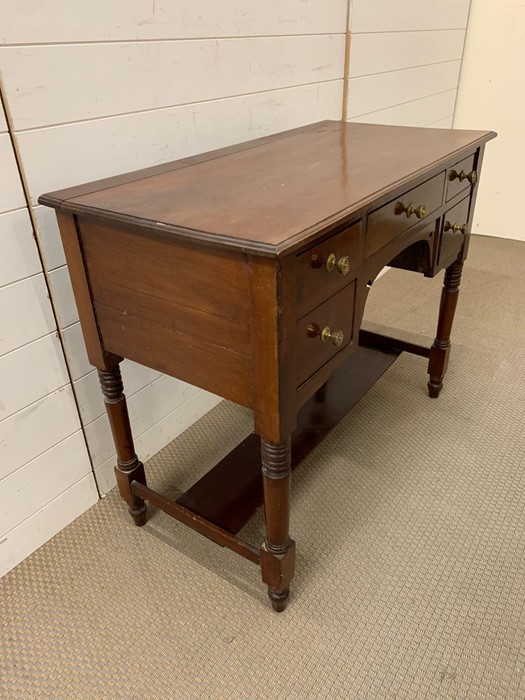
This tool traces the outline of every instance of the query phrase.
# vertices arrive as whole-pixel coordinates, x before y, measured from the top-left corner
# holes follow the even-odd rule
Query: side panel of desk
[[[115,226],[109,227],[80,218],[79,228],[85,267],[90,286],[94,311],[104,349],[176,377],[248,407],[252,405],[252,371],[250,338],[249,275],[248,263],[244,255],[190,245]]]

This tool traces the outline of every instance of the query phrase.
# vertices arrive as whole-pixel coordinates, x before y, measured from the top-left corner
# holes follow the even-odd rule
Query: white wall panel
[[[0,357],[0,421],[69,383],[69,379],[59,339],[56,334],[52,333]]]
[[[0,356],[55,330],[55,324],[51,306],[47,294],[47,289],[43,275],[43,273],[0,288],[0,327],[3,331],[0,335]]]
[[[93,476],[89,474],[65,492],[61,493],[45,506],[1,538],[0,543],[0,577],[6,573],[79,516],[88,508],[96,503],[98,499],[98,495]]]
[[[408,32],[384,32],[352,35],[351,46],[350,77],[357,77],[377,73],[386,72],[435,63],[461,59],[465,35],[465,30],[455,30]]]
[[[71,387],[67,386],[34,403],[0,422],[0,447],[2,458],[0,462],[0,479],[4,478],[57,443],[63,440],[79,429],[80,425]]]
[[[430,0],[401,0],[395,3],[384,0],[350,0],[350,21],[351,33],[346,112],[347,119],[353,121],[408,126],[447,128],[454,111],[469,8],[469,0],[444,0],[438,3]]]
[[[61,331],[64,347],[65,354],[72,379],[74,380],[78,379],[89,372],[93,370],[93,366],[89,362],[86,351],[81,329],[79,321],[71,326]]]
[[[50,271],[66,264],[66,261],[61,241],[56,215],[54,210],[48,207],[38,205],[32,209],[36,222],[38,238],[43,259],[46,270]]]
[[[303,37],[233,39],[193,41],[121,43],[115,44],[90,44],[13,48],[0,49],[0,66],[10,101],[10,109],[16,130],[178,105],[334,79],[343,78],[344,35],[323,35]]]
[[[466,28],[470,0],[404,0],[351,0],[350,25],[352,33],[373,32],[383,32],[448,29]]]
[[[57,335],[52,309],[29,214],[9,134],[0,134],[0,329],[0,489],[0,576],[67,524],[96,499],[97,494],[88,453],[85,446],[62,349]],[[7,129],[4,112],[0,107],[0,131]],[[66,497],[57,496],[67,490],[70,494]]]
[[[0,538],[55,498],[60,493],[66,491],[91,472],[83,433],[79,430],[2,480],[0,484],[2,496],[0,500]],[[17,507],[12,506],[16,503]]]
[[[0,287],[41,272],[41,266],[37,247],[34,239],[32,226],[27,208],[24,208],[6,213],[0,215]]]
[[[407,103],[388,109],[382,110],[350,119],[349,121],[395,125],[400,126],[416,126],[420,127],[433,126],[435,121],[450,120],[453,114],[456,96],[456,89]]]
[[[213,394],[200,390],[183,404],[168,414],[161,420],[136,438],[135,443],[137,453],[141,455],[141,459],[145,460],[150,458],[169,442],[180,434],[222,400]],[[101,492],[105,493],[115,486],[116,482],[114,472],[114,467],[116,463],[116,455],[112,455],[95,470],[98,485]]]
[[[19,133],[17,137],[33,202],[44,192],[124,172],[218,148],[324,119],[340,119],[343,80],[229,99],[85,122]]]
[[[269,0],[261,1],[215,0],[201,0],[192,3],[179,0],[93,0],[89,2],[73,2],[69,0],[48,0],[42,3],[35,0],[3,0],[0,4],[0,43],[37,43],[155,39],[236,36],[307,34],[344,32],[346,17],[346,0]]]
[[[472,0],[472,5],[454,123],[454,128],[492,130],[498,133],[498,138],[487,144],[479,187],[472,230],[477,233],[525,241],[525,229],[516,213],[522,195],[522,165],[524,146],[525,101],[523,87],[525,72],[525,3],[521,0],[496,0],[488,1]]]
[[[378,74],[349,80],[348,95],[348,118],[354,117],[385,109],[404,103],[456,88],[458,80],[461,61],[452,61],[443,63]]]
[[[0,134],[0,211],[4,212],[27,206],[22,188],[10,137],[8,133]]]
[[[67,266],[64,266],[53,270],[48,275],[48,280],[56,311],[60,328],[64,328],[78,321],[78,313],[74,297],[73,291]]]
[[[449,129],[453,127],[453,114],[450,115],[450,116],[432,123],[429,125],[433,128],[444,128]]]

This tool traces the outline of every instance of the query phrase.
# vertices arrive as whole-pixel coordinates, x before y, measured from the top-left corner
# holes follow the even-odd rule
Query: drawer
[[[474,169],[475,154],[472,154],[471,156],[453,165],[447,172],[447,186],[446,201],[450,200],[461,192],[468,189],[477,182],[477,173]]]
[[[440,243],[438,255],[438,268],[452,263],[459,253],[463,245],[468,228],[470,197],[467,197],[443,215],[441,223],[441,228]]]
[[[371,213],[368,218],[366,241],[366,256],[373,254],[419,221],[424,219],[441,206],[443,199],[443,195],[445,180],[445,171],[407,192]]]
[[[297,256],[296,275],[296,296],[297,316],[302,317],[310,308],[317,306],[322,300],[331,296],[347,285],[352,276],[355,269],[361,261],[361,221],[351,226],[323,241]]]
[[[296,385],[301,384],[344,348],[352,341],[352,334],[355,294],[355,280],[336,294],[306,314],[296,322]]]

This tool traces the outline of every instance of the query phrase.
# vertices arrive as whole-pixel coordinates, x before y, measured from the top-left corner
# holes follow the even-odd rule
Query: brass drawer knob
[[[468,224],[461,225],[457,223],[452,224],[446,220],[444,227],[444,231],[452,230],[454,234],[455,233],[460,233],[464,235],[468,234]]]
[[[335,269],[336,263],[336,256],[334,253],[330,253],[327,257],[325,265],[325,268],[327,272],[331,272]]]
[[[336,346],[340,346],[343,342],[344,338],[344,334],[342,330],[335,331],[331,331],[330,327],[327,326],[322,329],[321,334],[321,341],[326,342],[330,341]]]
[[[350,260],[349,256],[343,256],[337,260],[336,266],[339,273],[343,275],[349,274],[348,273],[350,269]]]
[[[330,253],[324,262],[324,267],[327,272],[331,272],[336,268],[340,274],[345,275],[349,272],[351,265],[349,256],[343,256],[338,259],[334,253]],[[311,258],[311,266],[315,268],[323,267],[323,262],[322,257],[318,253],[314,253]]]
[[[426,205],[421,205],[414,207],[411,203],[406,208],[401,202],[397,202],[395,209],[395,214],[399,215],[406,212],[406,217],[409,218],[415,214],[418,219],[423,219],[426,215]]]
[[[317,324],[312,323],[307,326],[307,335],[312,338],[319,336],[322,342],[326,342],[331,341],[336,346],[340,346],[343,342],[344,338],[344,334],[342,330],[335,331],[331,331],[330,327],[326,326],[321,330]]]
[[[471,185],[475,185],[477,181],[477,171],[473,170],[467,174],[463,169],[458,173],[455,169],[450,172],[449,178],[452,182],[455,179],[459,179],[460,182],[463,182],[466,178]]]

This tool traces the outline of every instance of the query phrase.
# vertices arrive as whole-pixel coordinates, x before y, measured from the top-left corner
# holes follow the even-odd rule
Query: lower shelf
[[[263,503],[260,451],[260,440],[257,435],[251,434],[175,502],[219,527],[233,534],[237,533]],[[326,436],[394,362],[402,351],[398,348],[381,349],[360,346],[347,360],[335,370],[327,382],[304,405],[299,412],[297,426],[292,436],[292,468],[296,467]]]

